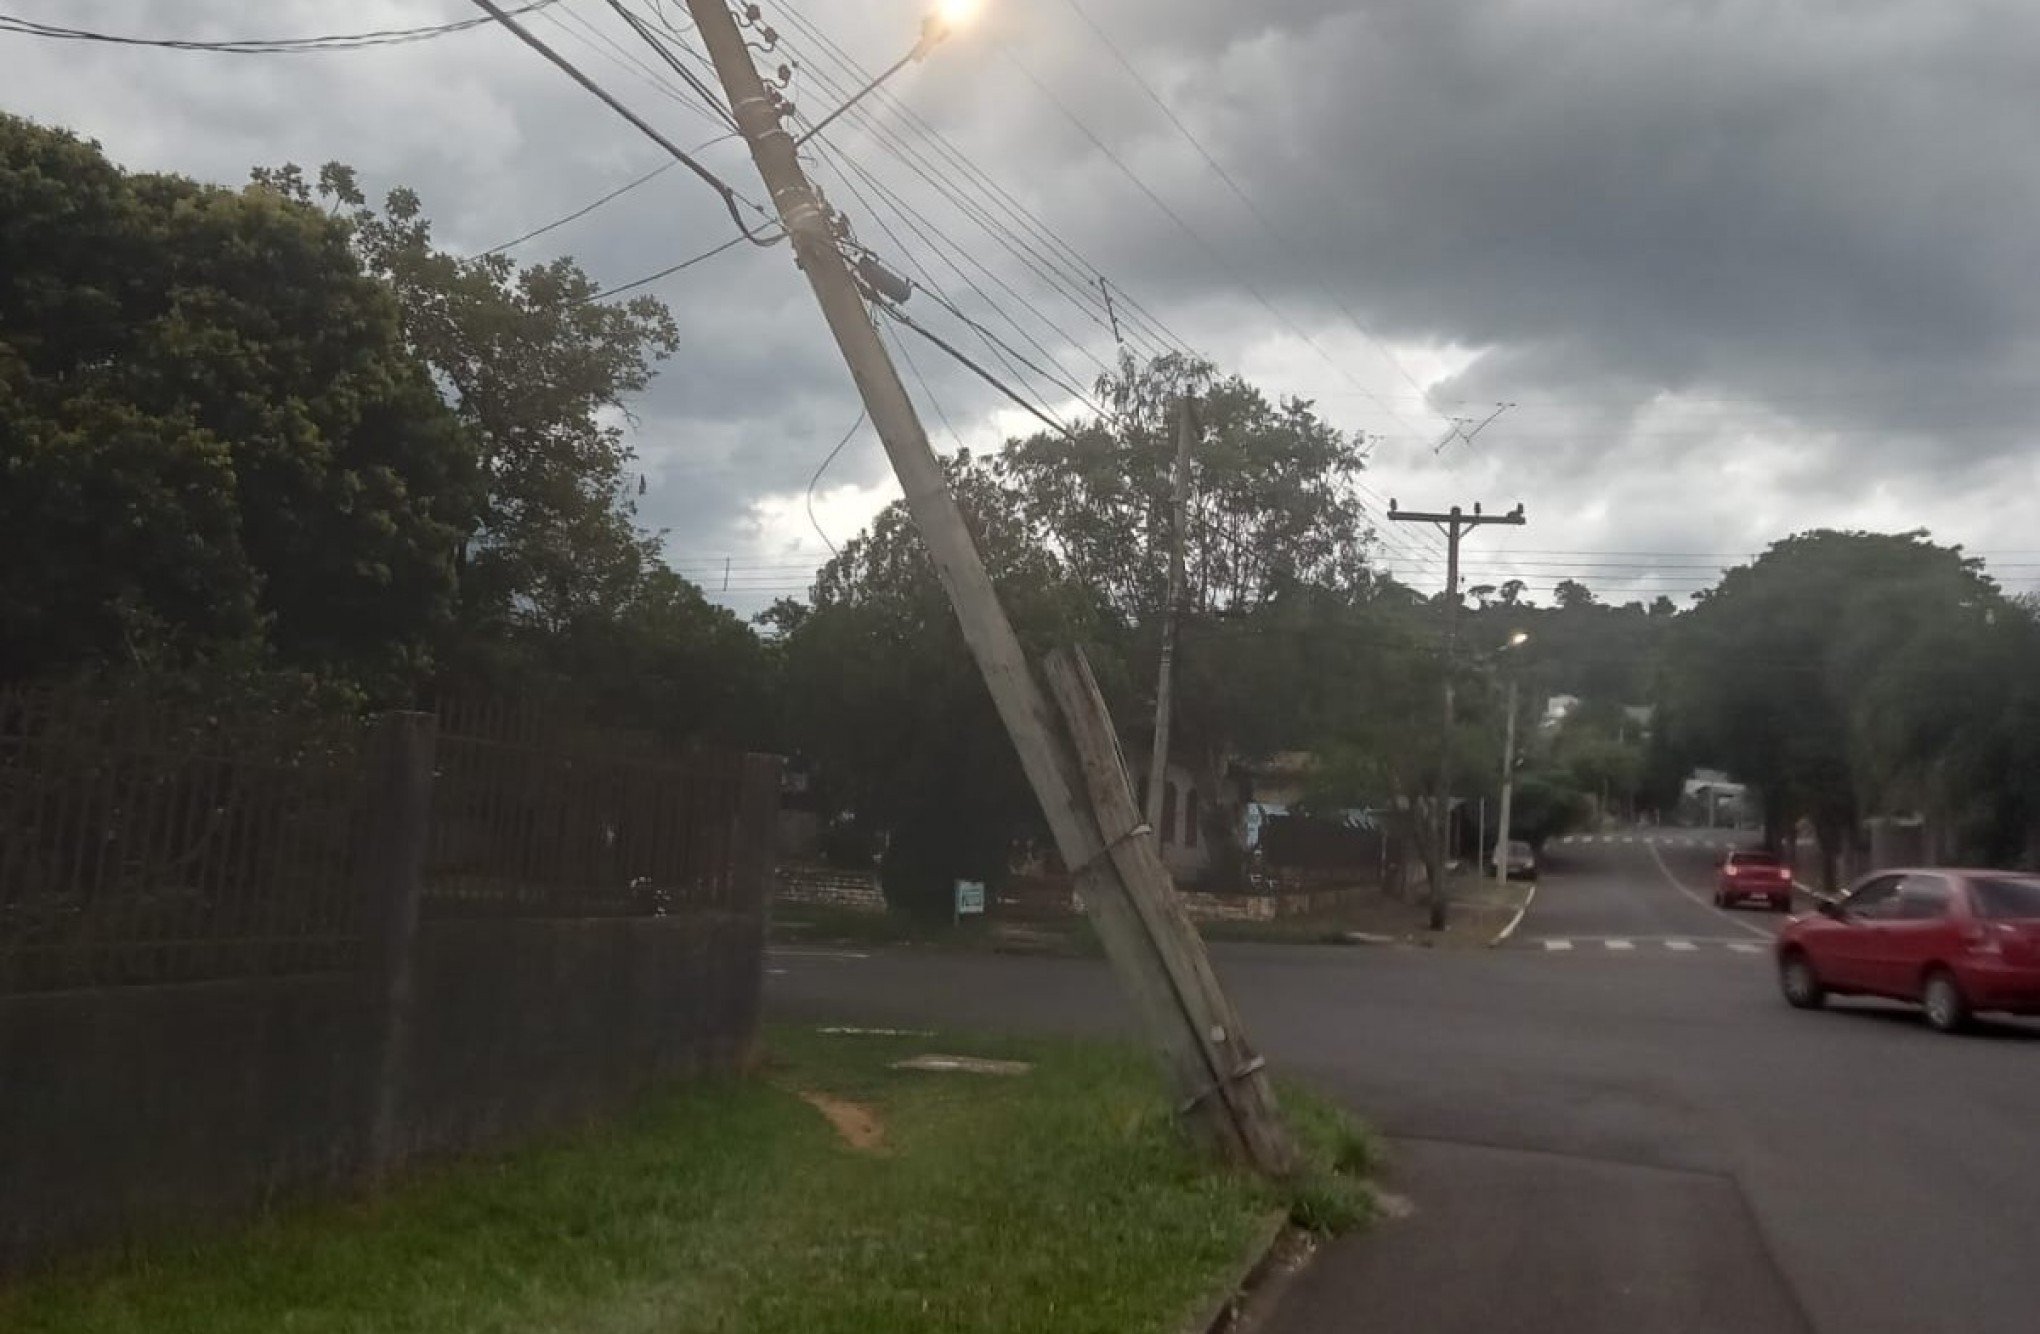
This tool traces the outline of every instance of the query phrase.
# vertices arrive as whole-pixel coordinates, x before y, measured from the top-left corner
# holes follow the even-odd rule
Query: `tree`
[[[1114,698],[1122,716],[1145,714],[1165,595],[1178,402],[1195,388],[1197,437],[1193,450],[1171,749],[1196,775],[1202,832],[1219,880],[1235,880],[1243,869],[1243,809],[1229,768],[1239,757],[1310,743],[1301,696],[1314,680],[1295,647],[1317,619],[1373,592],[1365,555],[1371,535],[1355,484],[1362,465],[1357,442],[1323,421],[1303,399],[1273,401],[1239,377],[1220,379],[1206,365],[1167,355],[1141,367],[1129,361],[1097,386],[1111,413],[1070,436],[1046,432],[1009,445],[993,465],[1027,539],[1055,555],[1071,582],[1099,593],[1133,676],[1144,684]]]
[[[1559,582],[1554,589],[1555,600],[1559,608],[1568,611],[1582,609],[1596,605],[1596,599],[1590,588],[1582,582],[1571,579],[1566,579]]]
[[[883,847],[886,893],[896,904],[925,916],[945,913],[953,879],[999,880],[1013,846],[1043,833],[1033,797],[904,502],[895,502],[820,570],[807,603],[782,602],[768,613],[783,674],[784,734],[815,767],[827,810],[849,813],[870,842]],[[965,452],[945,467],[1017,632],[1031,649],[1096,639],[1099,628],[1097,599],[1067,581],[1059,560],[1030,541],[1009,495],[987,464]],[[1108,653],[1093,657],[1108,685],[1121,680]]]
[[[654,365],[677,348],[677,329],[664,303],[642,295],[623,302],[601,302],[596,284],[569,258],[523,267],[501,253],[463,258],[435,248],[419,196],[403,187],[389,192],[380,211],[369,205],[351,167],[329,162],[313,187],[295,165],[254,172],[257,183],[298,204],[323,199],[343,218],[364,265],[396,293],[408,346],[443,386],[474,449],[482,480],[481,503],[460,547],[463,635],[492,643],[557,633],[588,614],[612,614],[635,595],[658,544],[635,523],[631,450],[617,421],[628,397],[646,388]]]
[[[348,228],[302,202],[261,190],[233,192],[168,176],[124,173],[78,137],[0,115],[0,405],[0,624],[0,676],[21,677],[101,663],[169,665],[217,654],[258,655],[399,694],[421,673],[454,608],[453,556],[475,510],[472,459],[425,371],[406,354],[396,304],[348,250]]]
[[[2019,668],[2021,621],[1976,562],[1920,534],[1815,531],[1777,542],[1755,563],[1733,569],[1677,622],[1666,668],[1666,718],[1686,752],[1711,757],[1765,794],[1767,836],[1779,840],[1800,817],[1811,822],[1822,852],[1824,880],[1834,886],[1839,855],[1852,842],[1859,817],[1876,810],[1926,809],[1948,819],[1958,797],[2016,791],[2011,765],[2020,694],[2031,667]]]

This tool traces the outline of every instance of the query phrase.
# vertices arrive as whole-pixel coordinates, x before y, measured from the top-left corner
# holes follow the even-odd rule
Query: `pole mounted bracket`
[[[1072,871],[1073,876],[1080,876],[1108,858],[1124,844],[1139,837],[1153,833],[1153,827],[1144,821],[1131,827],[1108,841],[1093,855]]]
[[[1178,1105],[1174,1113],[1179,1117],[1187,1116],[1212,1096],[1220,1092],[1223,1086],[1240,1082],[1261,1072],[1266,1066],[1265,1058],[1257,1054],[1220,1081],[1214,1082]]]

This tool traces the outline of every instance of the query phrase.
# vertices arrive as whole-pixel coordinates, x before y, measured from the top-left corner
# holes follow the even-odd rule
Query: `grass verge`
[[[1337,1109],[1295,1089],[1284,1095],[1307,1166],[1282,1188],[1203,1164],[1171,1124],[1161,1083],[1144,1055],[1105,1045],[993,1039],[832,1036],[791,1029],[773,1032],[760,1074],[659,1096],[606,1129],[496,1161],[465,1163],[403,1185],[377,1204],[306,1208],[217,1241],[154,1249],[96,1266],[32,1279],[0,1293],[0,1328],[25,1334],[482,1334],[671,1332],[1172,1331],[1230,1281],[1275,1212],[1327,1232],[1364,1220],[1372,1143]],[[1034,1070],[1018,1077],[895,1071],[892,1061],[929,1050],[1028,1061]],[[803,1093],[854,1104],[877,1119],[879,1147],[853,1149]]]

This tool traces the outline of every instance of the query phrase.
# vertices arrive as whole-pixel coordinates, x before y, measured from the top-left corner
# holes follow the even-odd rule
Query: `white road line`
[[[1634,949],[1634,943],[1628,939],[1616,938],[1610,938],[1603,942],[1606,949],[1613,951],[1630,951]]]
[[[1698,949],[1692,941],[1681,939],[1673,939],[1665,942],[1665,947],[1669,950],[1677,952],[1692,952]]]
[[[1765,931],[1729,914],[1683,884],[1671,871],[1656,848],[1652,846],[1651,854],[1665,880],[1679,892],[1746,932],[1767,940],[1771,939],[1771,933]]]
[[[1727,948],[1732,951],[1745,954],[1755,954],[1763,952],[1765,946],[1752,942],[1732,941],[1727,943]]]
[[[1541,943],[1544,949],[1551,952],[1570,951],[1574,948],[1572,940],[1560,938],[1544,938]]]

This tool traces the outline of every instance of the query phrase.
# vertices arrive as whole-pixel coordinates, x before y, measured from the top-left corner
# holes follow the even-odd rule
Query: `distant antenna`
[[[1456,438],[1470,446],[1475,437],[1507,411],[1518,405],[1514,402],[1496,403],[1495,410],[1476,424],[1471,417],[1452,418],[1447,433],[1433,448],[1434,455],[1438,454]]]

